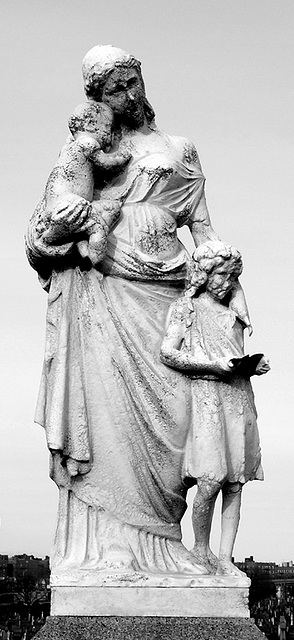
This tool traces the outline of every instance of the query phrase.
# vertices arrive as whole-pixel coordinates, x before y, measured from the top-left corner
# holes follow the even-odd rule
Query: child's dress
[[[245,483],[250,480],[263,478],[258,430],[256,420],[257,416],[251,384],[249,380],[235,374],[226,381],[211,375],[196,377],[192,380],[192,425],[188,436],[184,467],[184,476],[190,485],[192,479],[204,478],[223,483],[224,481]],[[240,357],[244,356],[243,343],[243,326],[234,313],[228,307],[223,307],[212,298],[203,296],[192,300],[190,320],[187,325],[183,347],[188,352],[201,359],[204,355],[211,360]]]

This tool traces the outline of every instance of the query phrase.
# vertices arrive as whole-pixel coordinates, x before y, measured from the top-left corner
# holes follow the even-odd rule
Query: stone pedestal
[[[178,587],[123,587],[61,587],[52,589],[51,599],[51,615],[56,616],[149,616],[196,617],[249,617],[248,602],[248,589],[240,587],[221,587],[212,587],[184,588]]]
[[[63,575],[55,573],[52,577],[52,592],[51,615],[45,626],[36,636],[37,640],[193,640],[260,640],[264,637],[249,618],[248,597],[250,580],[244,575],[233,576],[135,573],[130,575],[98,572],[87,573],[76,570]]]
[[[113,616],[101,617],[57,616],[48,618],[45,625],[35,636],[35,640],[264,640],[264,634],[260,632],[251,619],[236,618],[154,617],[121,617]]]
[[[51,616],[128,616],[209,617],[249,618],[248,599],[250,580],[244,575],[233,576],[185,574],[152,574],[134,573],[129,575],[123,574],[92,573],[85,574],[81,571],[78,577],[77,572],[66,575],[52,575]]]

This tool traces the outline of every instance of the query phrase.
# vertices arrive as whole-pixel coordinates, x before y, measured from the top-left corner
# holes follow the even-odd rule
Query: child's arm
[[[199,348],[195,355],[192,353],[181,348],[182,346],[189,316],[189,303],[187,298],[180,298],[171,308],[166,333],[163,340],[160,352],[160,359],[165,365],[194,375],[213,374],[221,376],[225,376],[232,372],[234,368],[227,359],[220,359],[217,361],[213,361],[208,358],[204,351]]]
[[[263,375],[269,371],[271,369],[269,361],[266,357],[263,356],[260,360],[256,367],[255,371],[253,375],[259,375],[257,376]]]

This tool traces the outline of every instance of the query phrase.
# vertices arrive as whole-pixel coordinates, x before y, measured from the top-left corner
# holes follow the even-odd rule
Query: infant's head
[[[113,124],[113,114],[111,108],[107,105],[103,103],[92,102],[89,102],[78,105],[75,109],[73,113],[70,117],[68,123],[69,128],[74,138],[80,133],[87,133],[97,141],[103,149],[111,147]]]
[[[241,273],[243,268],[241,255],[238,250],[231,246],[218,241],[208,241],[197,248],[193,255],[193,261],[190,262],[186,279],[186,291],[188,295],[194,295],[202,290],[206,290],[213,298],[220,300],[224,299],[231,292],[237,281],[238,277]]]

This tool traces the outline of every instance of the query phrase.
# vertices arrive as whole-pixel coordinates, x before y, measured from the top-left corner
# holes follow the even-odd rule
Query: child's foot
[[[191,552],[197,561],[207,569],[208,573],[215,573],[218,565],[218,558],[214,555],[210,549],[206,549],[200,548],[195,545]]]
[[[208,548],[207,553],[208,560],[210,564],[214,570],[215,572],[217,569],[219,564],[219,560],[217,556],[212,552],[210,548]]]
[[[188,551],[181,542],[172,540],[167,540],[167,546],[168,550],[175,565],[180,573],[193,573],[205,575],[209,572],[207,568],[203,563],[198,561],[198,560],[192,551]]]
[[[218,561],[218,564],[216,572],[217,575],[229,575],[234,576],[245,577],[247,578],[248,576],[234,565],[231,561],[224,559]]]

